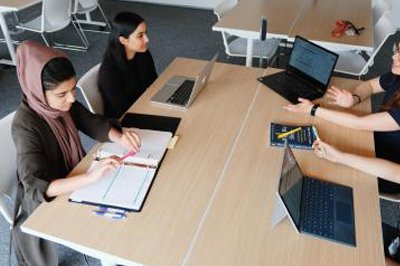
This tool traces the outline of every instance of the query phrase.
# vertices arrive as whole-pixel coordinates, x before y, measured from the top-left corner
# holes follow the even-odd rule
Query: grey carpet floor
[[[198,59],[209,59],[217,51],[221,52],[217,61],[244,65],[245,58],[230,58],[225,55],[220,33],[211,31],[212,26],[217,21],[211,10],[204,10],[130,2],[110,0],[102,0],[101,3],[108,18],[112,18],[117,13],[123,11],[133,11],[142,15],[147,22],[150,41],[150,49],[154,57],[157,71],[161,73],[176,56]],[[105,33],[86,32],[87,36],[91,45],[87,52],[66,51],[75,66],[78,78],[90,68],[101,61],[109,36]],[[0,65],[0,118],[15,110],[20,102],[21,94],[14,67]],[[389,39],[377,56],[375,61],[365,78],[370,78],[378,76],[385,72],[390,71],[393,39],[400,40],[400,33]],[[84,258],[80,253],[59,245],[59,253],[60,265],[86,265]],[[0,217],[0,265],[7,265],[8,243],[9,228],[3,217]],[[398,204],[392,204],[385,202],[381,202],[381,208],[382,220],[390,224],[395,225],[398,218]],[[61,42],[78,44],[78,39],[70,26],[60,34],[55,34],[54,39]],[[23,21],[40,13],[40,6],[35,6],[22,12],[19,18]],[[34,33],[24,33],[18,38],[22,40],[27,38],[41,41],[40,36]],[[9,57],[5,44],[0,44],[0,58]],[[90,149],[94,142],[89,138],[83,136],[83,142],[86,149]],[[284,56],[274,66],[283,68],[288,57]],[[88,258],[89,265],[100,265],[99,261],[93,258]],[[379,97],[373,97],[373,106],[379,105]],[[102,19],[97,12],[93,17],[96,21]],[[82,97],[78,94],[78,100],[83,102]],[[11,23],[13,19],[10,15],[8,19]],[[12,265],[16,265],[15,258]]]

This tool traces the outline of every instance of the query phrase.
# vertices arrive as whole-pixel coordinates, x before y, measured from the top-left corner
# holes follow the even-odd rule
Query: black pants
[[[392,142],[394,141],[388,141],[387,134],[380,132],[374,132],[375,152],[376,157],[383,159],[388,160],[395,163],[400,164],[400,144],[395,146]],[[378,178],[378,184],[379,192],[388,193],[400,193],[400,184]],[[390,139],[392,134],[388,134]]]
[[[385,180],[384,179],[378,178],[378,188],[379,192],[385,193],[389,193],[393,194],[396,193],[400,193],[400,184]]]

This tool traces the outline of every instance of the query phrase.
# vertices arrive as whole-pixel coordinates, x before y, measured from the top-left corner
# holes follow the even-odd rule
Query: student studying
[[[112,118],[119,118],[144,92],[153,82],[157,77],[157,75],[152,55],[148,49],[147,25],[142,17],[132,12],[121,12],[114,17],[113,24],[113,29],[109,39],[109,43],[99,70],[98,86],[101,92],[105,106],[105,116]]]
[[[140,137],[131,129],[121,132],[102,116],[92,114],[79,103],[75,101],[75,88],[76,82],[75,71],[70,61],[62,52],[33,41],[24,41],[17,50],[17,74],[23,93],[22,101],[15,115],[12,126],[12,133],[17,152],[18,175],[20,182],[16,204],[21,209],[15,218],[16,223],[13,228],[13,245],[19,265],[58,265],[57,253],[54,245],[50,242],[21,232],[20,226],[42,202],[51,201],[57,196],[97,182],[103,178],[109,171],[119,168],[121,161],[118,157],[110,157],[99,162],[98,166],[87,173],[66,177],[85,155],[78,133],[78,129],[99,141],[111,140],[129,150],[140,151]]]

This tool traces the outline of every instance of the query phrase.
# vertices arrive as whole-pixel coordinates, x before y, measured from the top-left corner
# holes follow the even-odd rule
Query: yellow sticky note
[[[177,136],[176,134],[170,141],[168,145],[168,149],[174,149],[175,146],[179,138],[178,134]]]

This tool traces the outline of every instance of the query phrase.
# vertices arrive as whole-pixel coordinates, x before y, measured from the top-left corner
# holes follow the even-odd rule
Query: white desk
[[[16,55],[9,32],[5,19],[5,14],[9,12],[16,12],[28,7],[29,7],[41,2],[41,0],[0,0],[0,24],[2,31],[4,37],[11,57],[11,60],[4,59],[0,59],[0,64],[16,65]]]

